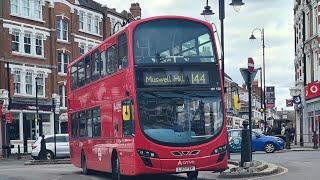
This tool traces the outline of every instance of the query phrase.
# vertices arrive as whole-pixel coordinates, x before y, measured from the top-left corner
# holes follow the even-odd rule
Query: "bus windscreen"
[[[155,63],[172,64],[170,63],[216,62],[216,59],[213,47],[213,43],[210,30],[207,26],[198,22],[180,19],[162,19],[143,23],[137,26],[134,32],[134,60],[136,65],[151,64]]]

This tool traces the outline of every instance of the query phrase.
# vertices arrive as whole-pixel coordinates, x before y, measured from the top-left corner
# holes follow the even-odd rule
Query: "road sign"
[[[240,68],[240,71],[242,75],[245,82],[248,83],[252,83],[255,77],[258,70],[256,69],[253,70],[251,74],[248,69],[244,68]]]
[[[252,58],[250,56],[248,59],[248,70],[251,74],[254,70],[254,62]]]

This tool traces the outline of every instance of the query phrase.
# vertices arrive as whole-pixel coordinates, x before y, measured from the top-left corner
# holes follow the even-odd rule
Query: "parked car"
[[[59,158],[66,158],[70,157],[69,140],[68,134],[56,134],[56,154],[54,154],[55,150],[54,149],[54,135],[49,135],[45,136],[46,144],[46,156],[48,160],[54,159],[54,157]],[[41,138],[40,136],[32,146],[32,150],[31,155],[33,159],[39,159],[39,155],[41,142]]]
[[[275,151],[284,149],[285,143],[282,138],[271,136],[267,136],[257,132],[253,131],[252,132],[252,151],[264,151],[268,153],[272,153]],[[237,152],[241,151],[241,143],[242,139],[241,134],[241,129],[231,129],[233,130],[228,130],[228,136],[230,148],[230,152]]]

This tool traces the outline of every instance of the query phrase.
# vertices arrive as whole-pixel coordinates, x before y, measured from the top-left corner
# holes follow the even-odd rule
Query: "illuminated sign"
[[[144,86],[166,86],[185,85],[205,85],[209,84],[209,78],[208,71],[158,71],[154,72],[143,72],[143,82]]]

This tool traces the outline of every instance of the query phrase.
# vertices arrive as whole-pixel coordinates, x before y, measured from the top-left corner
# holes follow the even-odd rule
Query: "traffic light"
[[[37,124],[40,120],[40,118],[36,118],[34,119]]]
[[[264,112],[264,108],[260,108],[259,110],[262,114]]]
[[[234,95],[234,99],[233,97],[234,101],[234,105],[235,109],[240,110],[241,106],[238,96],[239,95]]]

